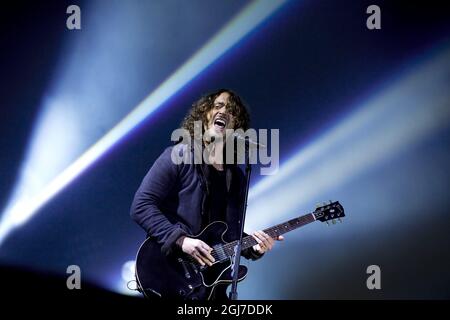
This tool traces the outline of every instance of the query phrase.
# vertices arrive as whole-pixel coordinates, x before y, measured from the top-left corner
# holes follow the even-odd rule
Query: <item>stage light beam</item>
[[[450,50],[446,49],[419,66],[411,67],[409,72],[401,77],[394,83],[356,108],[354,112],[323,135],[298,151],[285,163],[281,165],[277,175],[266,177],[254,185],[249,192],[248,220],[246,228],[250,231],[269,226],[293,215],[301,208],[310,211],[314,209],[312,206],[319,201],[329,199],[317,199],[319,195],[339,186],[387,160],[416,145],[428,137],[448,127],[450,122],[450,90]],[[372,216],[374,224],[383,223]]]
[[[284,4],[287,0],[263,0],[250,3],[228,23],[185,63],[146,98],[130,113],[111,130],[37,193],[24,198],[15,199],[4,211],[0,223],[0,245],[11,231],[28,221],[43,205],[58,193],[118,142],[128,133],[142,122],[172,96],[247,35]]]

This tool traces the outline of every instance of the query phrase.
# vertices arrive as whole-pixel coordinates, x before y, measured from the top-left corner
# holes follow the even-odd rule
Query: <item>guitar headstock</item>
[[[330,199],[330,201],[326,203],[319,204],[316,206],[316,210],[313,212],[313,216],[314,214],[316,220],[318,220],[322,222],[327,222],[328,225],[329,223],[330,219],[334,225],[338,219],[339,223],[343,221],[341,220],[345,215],[344,209],[341,204],[337,201],[333,202]]]

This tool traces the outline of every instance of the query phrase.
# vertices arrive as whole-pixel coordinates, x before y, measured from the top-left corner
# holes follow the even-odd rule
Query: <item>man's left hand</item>
[[[284,236],[279,236],[275,239],[271,237],[266,233],[260,230],[253,233],[252,235],[258,243],[258,244],[253,246],[253,248],[257,253],[262,254],[272,249],[276,239],[278,241],[280,241],[284,240]]]

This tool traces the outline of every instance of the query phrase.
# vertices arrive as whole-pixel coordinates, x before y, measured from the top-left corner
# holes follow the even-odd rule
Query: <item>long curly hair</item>
[[[230,95],[226,107],[233,116],[235,121],[233,129],[242,129],[245,131],[250,127],[250,116],[246,106],[239,96],[229,89],[220,89],[212,93],[202,96],[200,99],[193,103],[192,107],[183,120],[181,124],[181,128],[188,130],[192,138],[194,135],[194,121],[200,121],[205,125],[207,122],[207,114],[214,106],[215,99],[221,94],[225,92]]]

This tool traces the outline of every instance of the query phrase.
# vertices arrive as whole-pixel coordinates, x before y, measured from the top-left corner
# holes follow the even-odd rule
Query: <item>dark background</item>
[[[442,1],[289,1],[272,16],[185,86],[142,124],[38,211],[27,223],[13,231],[0,246],[2,277],[6,280],[10,274],[52,274],[63,284],[58,290],[64,291],[66,267],[72,264],[80,265],[84,282],[113,291],[119,291],[122,265],[133,258],[145,234],[129,217],[129,207],[139,183],[155,159],[170,142],[170,134],[178,125],[191,104],[201,95],[222,87],[231,88],[240,94],[250,107],[253,128],[280,128],[280,165],[345,118],[366,101],[380,94],[401,77],[449,46],[449,13]],[[15,1],[1,5],[0,30],[1,45],[0,206],[6,207],[15,187],[46,97],[63,91],[79,98],[74,109],[84,127],[78,134],[83,143],[74,152],[78,155],[102,136],[191,56],[214,34],[249,2],[243,1],[210,2],[152,1],[76,1],[82,11],[82,31],[68,31],[65,26],[67,1]],[[241,298],[249,299],[448,299],[450,279],[448,196],[449,184],[449,126],[443,126],[416,143],[366,168],[344,183],[330,188],[297,208],[300,213],[313,209],[316,202],[333,198],[342,202],[347,212],[347,223],[329,229],[319,224],[292,233],[261,261],[249,263],[250,275],[240,286]],[[82,90],[82,84],[63,76],[77,69],[84,70],[96,59],[96,37],[113,47],[103,75],[78,76],[81,83],[86,80],[90,90]],[[379,5],[382,12],[382,30],[366,29],[366,7],[371,4]],[[380,265],[382,273],[382,290],[368,290],[366,268],[373,264]],[[141,33],[133,35],[117,32],[134,14]],[[136,56],[122,56],[114,49],[127,43],[128,35]],[[273,220],[280,222],[294,216],[297,212],[274,212]],[[93,100],[89,108],[84,107],[88,92],[96,92],[99,105]],[[105,20],[105,36],[98,32],[94,19]],[[109,72],[121,80],[104,85]],[[250,212],[248,222],[258,224],[258,213]],[[277,202],[267,197],[259,200],[277,208]],[[265,179],[256,172],[252,183]],[[355,132],[356,140],[365,132]],[[121,62],[116,71],[114,61]],[[304,189],[294,191],[301,196]]]

